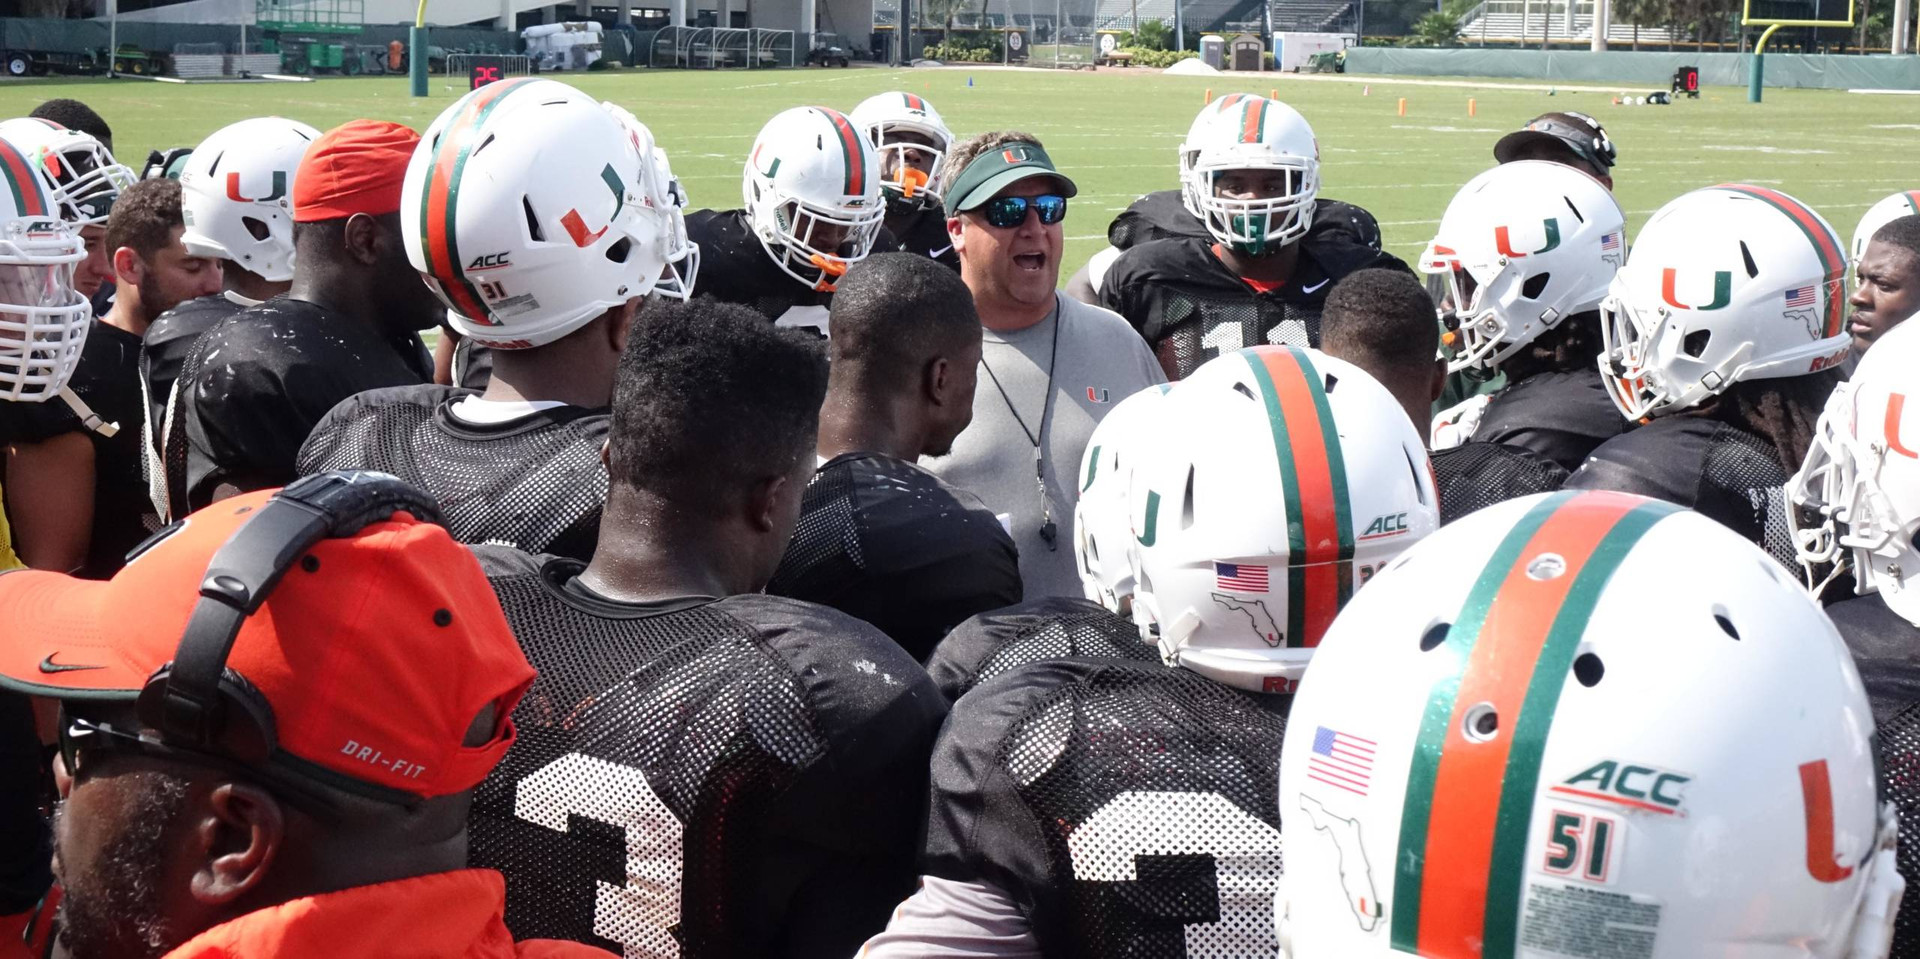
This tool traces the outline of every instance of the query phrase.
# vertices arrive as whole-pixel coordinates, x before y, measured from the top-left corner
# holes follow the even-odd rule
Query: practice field
[[[669,71],[566,75],[560,78],[630,109],[652,128],[698,207],[738,207],[741,163],[761,123],[784,107],[818,103],[849,110],[866,95],[901,88],[930,98],[959,135],[996,127],[1034,132],[1081,188],[1067,219],[1066,275],[1102,245],[1109,218],[1142,192],[1176,186],[1175,150],[1206,93],[1277,91],[1313,123],[1322,151],[1322,195],[1361,204],[1378,216],[1391,251],[1411,261],[1418,254],[1456,188],[1491,163],[1491,146],[1499,135],[1548,110],[1581,110],[1602,119],[1621,154],[1615,186],[1634,230],[1665,201],[1689,189],[1731,180],[1762,183],[1791,193],[1826,215],[1846,241],[1866,207],[1887,193],[1920,185],[1920,118],[1909,99],[1813,90],[1769,90],[1764,105],[1746,104],[1742,90],[1709,88],[1700,99],[1669,106],[1614,106],[1605,92],[1527,90],[1493,81],[1476,89],[1392,81],[1322,82],[1284,76],[1191,78],[1138,73],[959,69],[730,72]],[[433,77],[430,99],[409,98],[406,78],[382,77],[279,84],[183,85],[133,80],[0,81],[0,117],[22,116],[43,99],[68,95],[91,103],[114,127],[119,157],[137,169],[150,148],[191,144],[226,123],[267,113],[295,117],[323,129],[356,116],[392,119],[423,130],[461,91],[465,79]],[[1395,115],[1400,97],[1408,99],[1406,117]]]

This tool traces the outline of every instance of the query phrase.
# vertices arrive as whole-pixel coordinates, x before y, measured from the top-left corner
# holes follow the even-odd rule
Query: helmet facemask
[[[884,219],[884,206],[849,214],[842,211],[818,207],[797,199],[788,199],[772,209],[770,217],[776,237],[761,236],[763,247],[784,272],[817,291],[831,291],[850,266],[867,256]],[[772,199],[762,193],[760,202]]]
[[[1243,255],[1258,256],[1272,254],[1304,237],[1311,226],[1318,186],[1317,162],[1299,157],[1244,159],[1230,154],[1220,157],[1201,156],[1201,150],[1182,154],[1183,182],[1190,210],[1198,216],[1216,241]],[[1224,177],[1273,171],[1284,177],[1275,187],[1257,191],[1269,195],[1240,198],[1220,196]]]
[[[47,150],[41,160],[52,187],[52,199],[61,206],[64,218],[76,225],[104,225],[109,215],[112,202],[137,180],[131,169],[114,161],[111,155],[91,137],[60,148]]]
[[[1712,333],[1704,330],[1689,332],[1676,319],[1676,314],[1662,306],[1649,315],[1619,295],[1610,295],[1600,306],[1603,349],[1598,361],[1608,393],[1627,420],[1638,421],[1686,408],[1727,388],[1732,378],[1700,361]]]
[[[895,123],[869,130],[875,145],[881,169],[881,186],[889,208],[896,213],[910,213],[941,208],[944,199],[933,180],[933,173],[940,168],[948,144],[931,131],[907,124]],[[922,162],[917,164],[911,161],[917,156]]]
[[[9,227],[9,242],[0,245],[0,400],[34,402],[43,401],[59,393],[78,363],[92,315],[89,303],[72,288],[73,266],[85,257],[76,239],[63,229],[38,237],[24,232],[28,222],[16,220]]]

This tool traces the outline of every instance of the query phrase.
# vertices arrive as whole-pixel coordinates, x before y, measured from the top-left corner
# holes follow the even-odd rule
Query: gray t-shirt
[[[1083,595],[1073,556],[1073,512],[1078,488],[1075,480],[1086,444],[1095,426],[1116,403],[1142,389],[1165,381],[1165,375],[1140,336],[1116,313],[1056,294],[1056,313],[1032,327],[1007,333],[986,330],[971,425],[957,438],[950,456],[922,460],[921,465],[950,483],[975,493],[996,513],[1009,514],[1026,598]],[[1042,441],[1044,484],[1056,533],[1052,550],[1039,533],[1045,521],[1034,465],[1035,439]],[[1057,323],[1059,356],[1053,361],[1052,404],[1045,402]]]

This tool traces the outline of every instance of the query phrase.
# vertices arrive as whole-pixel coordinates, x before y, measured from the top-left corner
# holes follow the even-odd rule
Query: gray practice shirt
[[[923,460],[920,464],[950,483],[975,493],[996,513],[1009,515],[1026,598],[1083,595],[1073,556],[1073,514],[1077,492],[1076,475],[1092,429],[1118,401],[1166,378],[1139,334],[1113,312],[1056,293],[1056,311],[1037,325],[1013,332],[983,331],[983,351],[970,426],[957,438],[950,456]],[[1052,550],[1040,533],[1046,518],[1034,467],[1035,439],[1041,441],[1044,482],[1056,533]],[[1053,359],[1056,323],[1058,327],[1058,359]],[[1050,361],[1052,403],[1047,403]]]

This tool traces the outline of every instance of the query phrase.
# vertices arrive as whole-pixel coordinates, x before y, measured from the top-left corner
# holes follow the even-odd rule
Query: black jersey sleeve
[[[1065,597],[1047,597],[975,615],[958,626],[939,643],[928,662],[928,672],[947,699],[956,700],[979,684],[1029,664],[1055,658],[1099,662],[1148,662],[1158,660],[1157,648],[1142,639],[1135,623],[1085,599]]]
[[[1631,426],[1607,394],[1597,368],[1538,373],[1507,387],[1491,399],[1473,435],[1473,440],[1494,442],[1521,449],[1546,459],[1569,471],[1578,470],[1593,451],[1606,441],[1627,431]]]
[[[1570,474],[1558,464],[1526,450],[1490,442],[1472,441],[1453,448],[1432,451],[1430,455],[1443,524],[1492,505],[1535,493],[1558,491]]]

